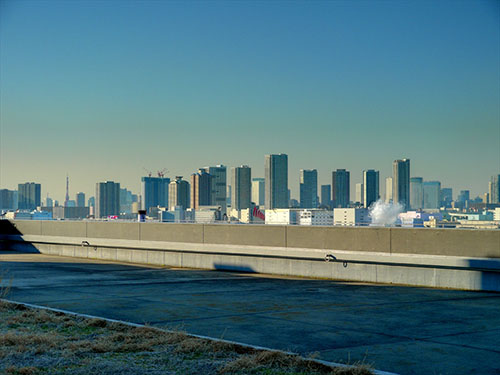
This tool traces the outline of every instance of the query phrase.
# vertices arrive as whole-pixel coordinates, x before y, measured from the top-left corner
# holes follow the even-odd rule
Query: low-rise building
[[[298,223],[298,219],[300,216],[299,212],[302,211],[299,209],[265,209],[265,224],[282,225],[293,225]]]
[[[334,216],[333,211],[325,210],[306,209],[301,211],[299,215],[299,225],[313,225],[332,226],[334,222]]]
[[[335,208],[333,213],[334,219],[334,225],[339,226],[367,226],[371,223],[371,219],[368,209],[364,208]]]

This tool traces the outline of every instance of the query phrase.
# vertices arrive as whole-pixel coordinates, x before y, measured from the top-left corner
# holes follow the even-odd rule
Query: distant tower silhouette
[[[67,174],[66,183],[66,194],[64,206],[67,207],[69,202],[69,177]]]

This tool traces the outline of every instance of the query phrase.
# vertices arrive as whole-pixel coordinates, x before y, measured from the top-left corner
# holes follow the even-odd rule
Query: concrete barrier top
[[[482,230],[390,228],[362,227],[331,227],[252,225],[190,224],[158,223],[118,222],[83,221],[68,221],[0,220],[0,234],[9,235],[16,234],[121,239],[126,240],[159,241],[193,243],[260,246],[298,248],[329,249],[388,253],[442,255],[473,257],[500,258],[500,230]]]

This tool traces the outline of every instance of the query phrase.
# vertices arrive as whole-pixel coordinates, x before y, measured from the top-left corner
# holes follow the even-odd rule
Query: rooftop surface
[[[500,374],[500,293],[491,293],[354,283],[199,270],[193,270],[133,265],[122,263],[0,251],[0,272],[6,280],[12,278],[12,286],[8,299],[110,318],[182,330],[192,333],[306,354],[317,351],[321,359],[337,362],[352,362],[363,361],[371,364],[377,369],[404,374]]]

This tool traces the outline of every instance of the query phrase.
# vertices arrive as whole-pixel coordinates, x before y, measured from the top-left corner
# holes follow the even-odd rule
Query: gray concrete
[[[272,247],[330,249],[372,252],[473,257],[500,258],[500,230],[442,229],[416,228],[332,227],[282,226],[260,225],[240,225],[186,224],[88,221],[84,222],[53,221],[49,222],[22,220],[10,221],[0,219],[0,235],[13,234],[58,236],[77,236],[93,238],[127,239],[132,240],[219,244],[247,245]]]
[[[0,269],[7,272],[14,282],[9,299],[89,314],[170,328],[180,328],[189,332],[302,353],[319,352],[321,359],[339,362],[363,360],[374,364],[375,368],[405,374],[500,374],[500,294],[339,282],[208,271],[146,267],[92,260],[43,255],[2,252],[0,256]],[[156,255],[145,252],[155,262],[161,262]]]
[[[171,242],[158,240],[164,235],[170,239],[172,233],[163,229],[161,224],[150,224],[144,227],[136,225],[129,228],[137,229],[152,228],[150,237],[154,236],[155,240],[138,240],[119,238],[113,238],[116,228],[125,229],[126,225],[113,223],[109,228],[111,238],[104,237],[101,230],[101,237],[81,237],[38,235],[2,235],[0,239],[7,241],[6,249],[39,252],[43,254],[70,256],[168,266],[207,269],[220,269],[238,271],[244,270],[258,273],[355,281],[449,288],[469,290],[500,291],[500,258],[480,258],[388,252],[374,252],[360,249],[359,243],[367,242],[366,237],[390,233],[371,228],[363,232],[366,236],[350,235],[352,247],[359,250],[351,251],[335,249],[264,246],[235,244],[236,242],[257,243],[256,234],[263,233],[279,235],[284,233],[284,227],[268,226],[269,232],[253,226],[238,226],[239,230],[233,233],[237,233],[245,240],[239,241],[237,237],[221,237],[218,243],[206,243]],[[179,225],[179,232],[182,238],[188,232],[198,232],[201,227],[205,231],[226,231],[222,225],[216,225],[203,227],[192,225]],[[325,228],[307,228],[308,238],[320,238],[333,233]],[[69,223],[68,231],[73,233],[77,223]],[[331,256],[331,262],[325,262],[326,256]],[[99,230],[106,229],[106,225],[100,225]],[[314,243],[321,248],[321,243]],[[316,237],[310,232],[316,232]]]

